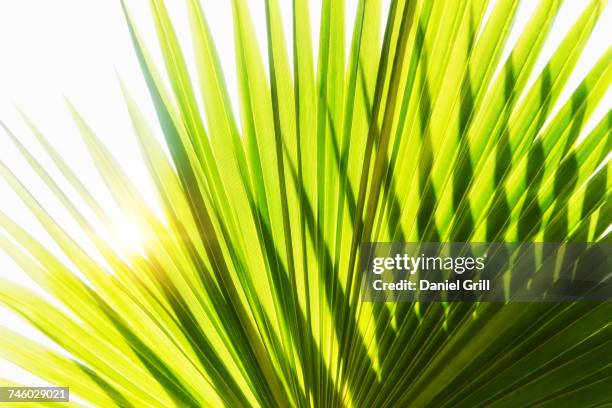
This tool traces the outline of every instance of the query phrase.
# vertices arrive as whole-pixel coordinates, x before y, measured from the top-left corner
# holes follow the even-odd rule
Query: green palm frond
[[[278,0],[265,0],[267,55],[261,54],[246,0],[232,0],[236,73],[224,72],[200,0],[187,0],[193,50],[183,49],[163,0],[150,1],[164,66],[156,66],[126,4],[122,3],[132,40],[165,140],[160,141],[125,85],[121,85],[140,149],[163,211],[161,218],[152,210],[105,143],[71,104],[67,103],[94,164],[119,207],[147,238],[142,249],[123,254],[100,235],[90,220],[42,164],[7,128],[6,135],[87,236],[105,263],[98,261],[52,217],[9,166],[0,163],[0,172],[64,254],[61,258],[0,210],[0,247],[57,302],[6,280],[0,286],[0,304],[16,311],[66,353],[60,353],[7,328],[0,327],[0,356],[97,406],[146,407],[177,406],[350,407],[601,406],[612,404],[612,306],[608,303],[366,303],[360,301],[359,245],[363,242],[609,241],[611,110],[587,133],[587,124],[612,84],[609,48],[564,103],[560,97],[607,2],[590,0],[540,72],[535,69],[562,1],[541,0],[508,54],[504,52],[515,20],[519,0],[392,1],[387,15],[380,0],[358,1],[355,20],[347,23],[343,1],[322,1],[318,55],[314,58],[308,0],[293,0],[291,16],[282,16]],[[98,222],[109,226],[111,218],[45,135],[23,115],[41,146]],[[238,79],[239,118],[235,117],[225,79],[232,74]],[[287,44],[281,19],[291,17],[293,41]],[[185,52],[194,52],[197,77],[190,77]],[[349,48],[345,46],[346,25],[352,34]],[[0,372],[0,385],[11,383]]]

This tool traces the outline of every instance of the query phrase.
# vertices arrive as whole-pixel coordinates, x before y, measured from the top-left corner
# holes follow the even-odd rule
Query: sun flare
[[[146,242],[146,235],[141,226],[136,221],[128,219],[122,219],[115,222],[111,231],[110,238],[111,243],[117,252],[125,255],[129,255],[137,253],[143,254],[145,252]]]

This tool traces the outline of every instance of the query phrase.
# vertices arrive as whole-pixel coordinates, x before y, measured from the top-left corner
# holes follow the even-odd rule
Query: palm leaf
[[[59,247],[62,255],[48,249],[14,220],[0,211],[0,246],[53,300],[8,281],[0,284],[0,304],[21,315],[59,348],[53,350],[9,329],[1,329],[0,355],[59,387],[68,385],[79,400],[102,406],[525,406],[529,405],[602,406],[612,403],[611,305],[580,303],[516,304],[470,303],[364,303],[359,300],[361,277],[358,264],[360,243],[372,241],[609,241],[611,117],[609,108],[602,119],[594,116],[611,85],[610,50],[606,51],[566,101],[560,99],[606,2],[590,0],[540,72],[535,69],[562,2],[541,0],[515,42],[508,45],[519,1],[464,0],[453,2],[394,0],[384,18],[382,0],[358,1],[354,22],[346,20],[344,2],[322,1],[318,54],[313,56],[309,2],[293,0],[291,16],[283,16],[278,0],[264,1],[267,55],[260,51],[247,1],[232,0],[236,73],[224,72],[201,2],[187,0],[196,71],[191,78],[182,44],[163,0],[149,1],[164,65],[156,67],[125,1],[121,5],[163,135],[160,141],[125,84],[120,81],[129,115],[163,215],[154,213],[119,163],[74,106],[67,103],[92,160],[122,213],[136,224],[147,239],[140,251],[126,252],[103,237],[96,225],[111,225],[112,218],[45,135],[24,115],[25,121],[66,182],[61,184],[33,153],[6,128],[8,138],[93,244],[94,255],[51,216],[14,170],[1,163],[0,173]],[[225,79],[232,74],[238,78],[239,120],[234,115]],[[292,42],[286,42],[282,18],[291,18]],[[69,184],[87,208],[87,214],[63,188]],[[351,32],[350,46],[345,50],[345,29]]]

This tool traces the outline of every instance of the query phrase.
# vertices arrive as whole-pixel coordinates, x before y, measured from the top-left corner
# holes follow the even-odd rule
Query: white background
[[[129,174],[154,208],[150,184],[138,152],[117,80],[120,75],[153,125],[157,122],[138,66],[118,0],[0,0],[0,118],[24,144],[30,148],[44,164],[50,163],[15,109],[22,109],[49,139],[70,165],[85,181],[100,202],[114,213],[116,226],[100,226],[100,232],[128,245],[139,238],[125,228],[126,222],[119,214],[90,162],[65,104],[64,95],[73,103],[122,164],[129,168]],[[230,1],[213,0],[202,2],[217,45],[234,105],[237,100]],[[69,220],[65,211],[42,185],[20,158],[4,131],[0,129],[0,158],[36,196],[47,210],[78,239],[82,236]],[[597,59],[611,44],[612,8],[609,3],[565,92],[566,97]],[[0,178],[0,208],[52,249],[52,242],[4,182]],[[539,64],[540,69],[566,30],[587,2],[582,0],[568,0],[555,23],[554,31]],[[155,45],[155,33],[146,0],[127,0],[129,7],[135,17],[139,29],[159,62],[160,54]],[[167,4],[175,21],[188,62],[192,63],[189,29],[183,0],[168,0]],[[34,288],[33,283],[0,250],[0,276]],[[45,384],[7,361],[0,360],[0,376],[30,385]],[[0,324],[16,329],[48,345],[44,337],[28,327],[21,319],[0,307]],[[249,4],[254,18],[261,48],[265,53],[265,34],[263,0],[249,0]],[[519,10],[517,33],[538,2],[525,0]],[[314,1],[311,9],[314,43],[316,47],[320,1]],[[287,37],[290,42],[290,0],[281,0]],[[347,26],[352,26],[357,0],[347,1]],[[611,92],[597,111],[595,120],[612,107]],[[50,174],[59,174],[50,166]]]

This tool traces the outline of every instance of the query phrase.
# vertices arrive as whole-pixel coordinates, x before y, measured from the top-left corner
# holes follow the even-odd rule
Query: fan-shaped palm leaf
[[[554,109],[605,3],[591,0],[540,73],[534,70],[561,1],[541,0],[508,55],[504,54],[519,0],[393,1],[381,26],[382,0],[359,1],[349,49],[345,49],[345,12],[342,1],[323,0],[317,60],[313,55],[308,1],[292,1],[293,40],[287,49],[278,0],[265,0],[267,55],[260,54],[246,0],[232,0],[240,120],[234,116],[221,65],[200,1],[187,0],[198,78],[192,78],[163,0],[150,1],[165,67],[155,66],[127,6],[123,4],[132,39],[163,133],[169,158],[125,86],[122,88],[139,144],[163,210],[163,220],[154,214],[100,138],[70,104],[70,108],[95,165],[122,211],[136,222],[148,238],[142,251],[123,256],[104,240],[40,162],[6,129],[23,156],[87,235],[107,265],[95,260],[45,209],[7,166],[0,164],[0,172],[73,264],[69,265],[0,211],[0,247],[63,307],[8,281],[0,284],[0,303],[19,313],[66,352],[61,354],[4,327],[0,336],[0,355],[58,386],[69,386],[73,395],[99,406],[356,406],[590,406],[612,404],[612,308],[611,304],[360,303],[359,243],[370,241],[606,241],[610,220],[610,112],[580,140],[579,136],[612,82],[609,49],[559,110]],[[100,222],[109,223],[109,216],[47,138],[28,121],[40,144]]]

